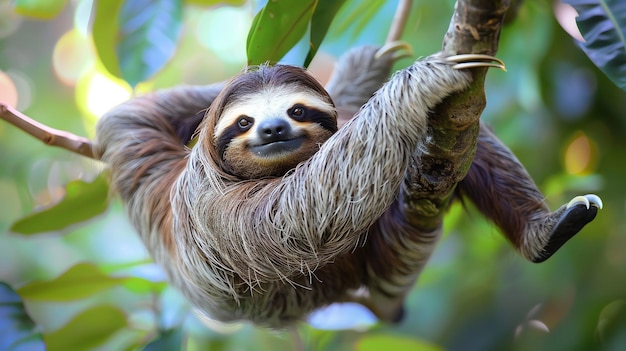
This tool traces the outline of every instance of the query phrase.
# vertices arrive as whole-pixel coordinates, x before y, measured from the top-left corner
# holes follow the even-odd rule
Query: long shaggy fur
[[[365,233],[389,207],[396,197],[412,154],[425,133],[428,111],[445,96],[466,86],[470,78],[466,72],[456,71],[439,58],[429,58],[395,74],[361,110],[359,114],[328,140],[315,155],[284,177],[249,181],[235,181],[216,166],[211,149],[213,142],[210,128],[203,128],[197,145],[189,152],[182,146],[175,133],[171,116],[177,116],[176,109],[194,99],[202,100],[191,87],[188,95],[178,94],[179,101],[172,101],[157,93],[133,100],[113,110],[101,119],[97,129],[97,146],[102,159],[110,165],[114,187],[120,193],[132,221],[155,260],[166,268],[173,283],[200,309],[221,320],[247,319],[266,325],[276,326],[298,319],[318,306],[347,299],[347,290],[359,288],[367,279],[368,272],[358,260],[364,257],[354,251],[366,242]],[[218,121],[215,108],[206,119],[213,125]],[[340,273],[351,266],[355,274],[352,278]],[[260,67],[260,71],[278,68]]]
[[[393,321],[402,317],[404,297],[412,287],[441,235],[440,223],[429,227],[405,205],[416,197],[414,185],[419,175],[420,143],[426,136],[429,111],[446,95],[464,88],[471,78],[464,72],[454,70],[438,57],[429,57],[395,74],[382,88],[394,61],[387,56],[375,58],[377,47],[361,47],[347,53],[341,60],[326,91],[306,73],[295,68],[263,66],[245,73],[228,83],[202,87],[180,87],[136,98],[110,111],[97,125],[96,153],[110,166],[112,185],[124,201],[128,215],[154,259],[167,271],[171,283],[182,291],[194,305],[212,317],[225,321],[244,319],[275,328],[300,319],[313,310],[336,301],[357,301],[368,307],[382,320]],[[344,125],[311,157],[280,178],[248,179],[232,169],[219,151],[216,128],[225,109],[270,84],[294,84],[328,104],[337,104],[339,126]],[[577,200],[551,213],[533,181],[512,152],[481,124],[475,159],[465,179],[458,185],[457,192],[473,201],[482,212],[497,224],[512,244],[528,259],[538,262],[547,258],[594,216],[601,201],[595,196],[587,197],[587,212]],[[201,132],[195,147],[190,150],[185,146],[197,129]]]

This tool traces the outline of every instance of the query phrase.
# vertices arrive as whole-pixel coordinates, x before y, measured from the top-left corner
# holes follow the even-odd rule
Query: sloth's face
[[[242,177],[251,179],[269,176],[281,176],[301,162],[311,157],[319,148],[337,129],[335,108],[325,97],[298,84],[293,83],[266,87],[230,102],[226,106],[215,128],[215,137],[223,158],[236,174]]]

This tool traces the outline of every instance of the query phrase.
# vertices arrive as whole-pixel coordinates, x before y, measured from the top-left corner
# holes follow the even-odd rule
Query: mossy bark
[[[469,89],[446,98],[434,111],[430,119],[428,135],[421,157],[412,167],[408,195],[404,200],[409,217],[415,226],[426,231],[433,230],[441,226],[443,215],[449,204],[457,185],[466,175],[474,158],[480,126],[480,117],[486,104],[484,89],[485,76],[487,72],[487,68],[475,68],[471,70],[475,79]],[[447,56],[458,54],[481,54],[496,55],[500,34],[504,19],[510,4],[510,0],[458,0],[449,28],[443,40],[442,51]]]

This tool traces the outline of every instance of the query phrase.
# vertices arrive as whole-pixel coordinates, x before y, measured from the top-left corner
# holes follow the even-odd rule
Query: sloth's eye
[[[245,131],[246,130],[250,128],[253,124],[253,120],[250,118],[246,116],[241,116],[237,124],[239,128],[240,129]]]
[[[288,111],[290,117],[296,119],[300,119],[304,118],[306,114],[306,110],[304,106],[298,105],[296,105],[291,108]]]

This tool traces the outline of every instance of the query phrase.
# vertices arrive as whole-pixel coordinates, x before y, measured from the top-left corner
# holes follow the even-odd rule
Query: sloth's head
[[[319,148],[337,129],[336,110],[331,98],[321,84],[300,68],[282,65],[271,66],[263,65],[249,69],[229,82],[211,106],[207,120],[207,132],[206,139],[210,138],[211,145],[207,145],[208,139],[204,142],[218,166],[228,174],[244,179],[252,179],[273,176],[281,176],[301,162],[311,157]]]

